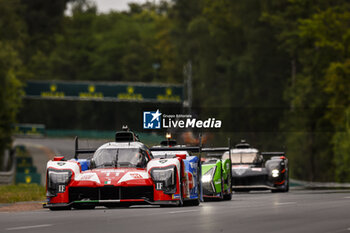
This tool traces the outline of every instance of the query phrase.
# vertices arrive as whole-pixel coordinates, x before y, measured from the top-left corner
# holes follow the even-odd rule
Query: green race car
[[[202,178],[203,196],[204,200],[218,199],[225,200],[231,200],[232,196],[232,192],[231,179],[232,176],[231,171],[231,159],[226,159],[222,160],[222,155],[214,154],[209,154],[205,160],[202,164]]]

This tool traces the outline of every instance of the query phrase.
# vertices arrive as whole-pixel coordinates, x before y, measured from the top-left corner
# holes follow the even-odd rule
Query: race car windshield
[[[232,164],[251,164],[255,162],[257,158],[257,153],[251,153],[243,152],[241,153],[231,153],[231,160]],[[229,154],[227,153],[226,152],[223,156],[223,159],[227,159],[229,158]]]
[[[155,159],[156,158],[173,158],[176,156],[174,154],[170,154],[166,153],[162,154],[156,154],[152,153]]]
[[[202,163],[204,164],[216,164],[218,159],[214,158],[208,158],[207,160]]]
[[[140,149],[120,148],[116,149],[105,149],[97,150],[94,155],[93,158],[95,162],[97,168],[102,167],[140,167],[140,164],[142,164],[142,155],[139,150]]]

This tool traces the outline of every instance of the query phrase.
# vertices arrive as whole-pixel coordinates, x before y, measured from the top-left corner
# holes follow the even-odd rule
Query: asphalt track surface
[[[0,213],[0,232],[31,232],[35,233],[46,232],[77,232],[92,233],[101,232],[134,233],[146,232],[157,233],[176,232],[207,233],[222,232],[294,232],[337,233],[350,232],[350,190],[292,190],[288,193],[255,192],[240,194],[234,194],[232,201],[210,202],[201,203],[199,207],[183,207],[161,208],[157,206],[136,206],[128,208],[121,208],[109,209],[102,207],[90,210],[52,211],[45,209],[30,212]]]

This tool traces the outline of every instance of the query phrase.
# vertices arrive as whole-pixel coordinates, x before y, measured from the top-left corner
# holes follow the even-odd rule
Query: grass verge
[[[44,201],[45,199],[45,188],[39,185],[35,184],[19,184],[17,185],[8,185],[0,186],[0,203],[11,203],[29,201]]]

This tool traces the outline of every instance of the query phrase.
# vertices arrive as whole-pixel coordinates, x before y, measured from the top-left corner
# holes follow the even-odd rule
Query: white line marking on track
[[[193,212],[197,212],[200,210],[184,210],[182,211],[175,211],[169,212],[167,213],[173,214],[180,213]]]
[[[22,230],[31,229],[35,228],[48,227],[52,226],[52,224],[43,224],[41,225],[26,226],[18,227],[7,228],[5,229],[9,231],[14,230]]]
[[[296,202],[286,202],[284,203],[275,203],[275,205],[285,205],[292,204],[296,204]]]
[[[350,199],[350,196],[346,196],[348,197],[343,197],[346,199]]]

